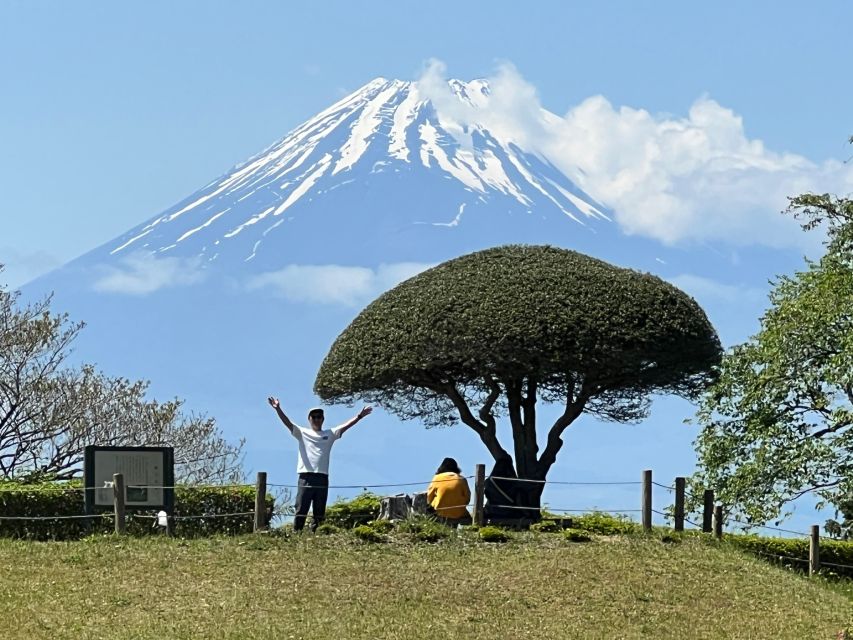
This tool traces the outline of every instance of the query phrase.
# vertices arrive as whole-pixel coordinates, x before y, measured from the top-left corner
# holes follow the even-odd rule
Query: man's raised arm
[[[269,404],[275,409],[278,416],[282,422],[287,428],[293,434],[293,430],[296,426],[286,415],[281,408],[278,398],[270,396],[268,399]]]
[[[337,437],[341,437],[344,433],[362,419],[372,412],[372,407],[366,406],[360,410],[358,414],[346,422],[340,425],[334,429]]]

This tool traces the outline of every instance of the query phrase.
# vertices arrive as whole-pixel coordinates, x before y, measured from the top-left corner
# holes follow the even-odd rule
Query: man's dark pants
[[[315,531],[324,519],[328,494],[328,475],[321,473],[299,473],[298,488],[295,503],[294,531],[299,531],[303,529],[309,509],[313,503],[311,531]]]

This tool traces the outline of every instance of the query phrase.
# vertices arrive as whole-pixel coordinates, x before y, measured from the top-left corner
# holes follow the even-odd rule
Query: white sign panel
[[[160,451],[124,451],[94,450],[94,470],[95,504],[101,506],[112,505],[114,499],[112,486],[113,474],[118,473],[123,474],[126,491],[126,506],[155,506],[164,504],[164,490],[160,487],[164,486],[165,468],[164,452]]]

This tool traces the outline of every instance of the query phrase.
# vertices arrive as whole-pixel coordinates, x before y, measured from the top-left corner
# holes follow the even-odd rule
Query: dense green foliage
[[[555,533],[562,530],[561,525],[557,521],[544,519],[541,521],[530,525],[529,530],[538,533]]]
[[[356,526],[352,529],[352,533],[357,538],[365,542],[376,543],[386,542],[387,540],[386,536],[375,528],[365,524]]]
[[[101,518],[90,518],[15,520],[3,518],[33,517],[38,518],[84,515],[83,491],[78,481],[58,483],[23,484],[12,482],[0,482],[0,536],[44,540],[74,539],[93,533],[108,533],[114,531],[112,511],[106,511]],[[221,514],[253,512],[255,491],[252,486],[227,488],[178,487],[175,491],[173,533],[181,538],[219,534],[235,534],[252,532],[254,515],[228,516],[223,518]],[[132,535],[146,535],[163,531],[154,527],[153,511],[127,511],[127,532]],[[267,507],[271,515],[273,507],[273,498],[267,495]]]
[[[773,538],[748,535],[725,535],[725,541],[734,546],[766,560],[781,563],[802,571],[808,571],[809,547],[809,540],[802,538]],[[853,543],[828,540],[820,540],[820,561],[825,571],[834,573],[841,576],[853,577]]]
[[[514,458],[514,468],[521,478],[544,479],[563,443],[560,435],[582,412],[619,422],[637,421],[647,415],[651,393],[673,393],[692,399],[708,384],[722,351],[716,333],[695,301],[673,286],[652,275],[621,268],[573,251],[545,246],[506,246],[473,253],[441,264],[397,286],[370,304],[336,340],[318,372],[314,391],[328,402],[371,401],[404,418],[422,419],[427,425],[452,424],[460,420],[478,434],[495,459]],[[549,429],[542,455],[535,430],[537,400],[563,404],[566,410]],[[514,457],[497,441],[496,418],[508,414],[513,433]],[[528,488],[537,506],[541,486]]]
[[[568,529],[563,532],[563,537],[567,542],[571,542],[575,543],[580,542],[590,542],[592,539],[589,534],[581,530],[577,529]]]
[[[481,540],[485,542],[498,543],[503,543],[510,540],[510,534],[503,529],[493,526],[484,526],[479,529],[478,534]]]
[[[781,516],[785,504],[810,491],[836,506],[853,492],[853,201],[826,196],[807,195],[792,199],[792,212],[806,219],[805,228],[821,227],[827,231],[826,254],[817,262],[808,261],[802,271],[778,278],[770,295],[771,306],[761,319],[760,332],[747,342],[733,348],[724,358],[720,377],[704,397],[698,417],[703,429],[696,442],[701,472],[693,479],[694,487],[713,487],[729,513],[748,522],[762,522]]]
[[[613,515],[601,512],[592,512],[594,513],[583,514],[573,518],[572,528],[602,535],[615,535],[635,533],[640,530],[639,525],[623,515]]]
[[[369,492],[365,492],[350,500],[339,499],[327,508],[325,521],[329,524],[342,528],[349,529],[359,525],[365,525],[379,516],[381,504],[381,497]]]

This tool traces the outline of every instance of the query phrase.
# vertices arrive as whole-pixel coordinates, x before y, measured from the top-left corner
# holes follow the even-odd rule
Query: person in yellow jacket
[[[445,458],[439,466],[427,492],[427,501],[439,519],[454,527],[460,524],[471,524],[472,518],[466,507],[472,495],[467,481],[462,475],[457,462],[452,458]]]

